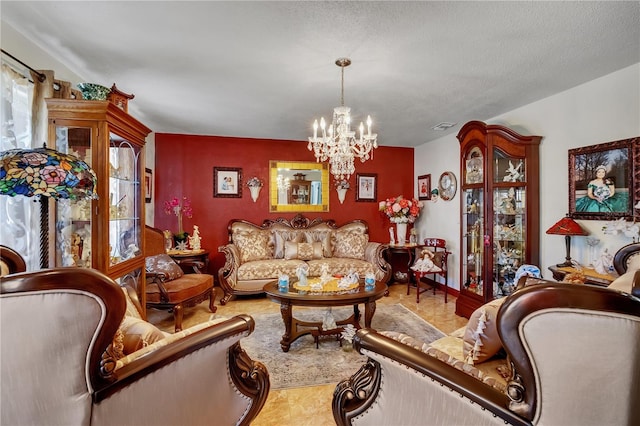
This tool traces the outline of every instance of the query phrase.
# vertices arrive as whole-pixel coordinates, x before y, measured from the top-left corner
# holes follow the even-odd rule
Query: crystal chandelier
[[[281,175],[277,175],[277,188],[286,190],[287,189],[290,187],[290,179],[288,178],[286,178]]]
[[[355,172],[354,159],[358,157],[362,163],[373,157],[373,149],[377,148],[377,134],[371,132],[372,119],[367,115],[367,129],[366,134],[362,121],[359,127],[359,137],[356,137],[356,132],[351,130],[350,126],[351,122],[350,109],[344,105],[344,68],[351,64],[351,60],[347,58],[338,58],[335,63],[341,68],[341,106],[334,109],[332,122],[327,129],[325,120],[321,117],[320,124],[315,120],[313,126],[314,136],[309,138],[308,149],[314,152],[317,162],[329,162],[331,172],[337,180],[348,179]],[[321,131],[321,136],[318,136],[318,126]]]

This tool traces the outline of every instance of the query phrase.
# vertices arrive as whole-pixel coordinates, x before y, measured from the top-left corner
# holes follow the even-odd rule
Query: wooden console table
[[[583,268],[582,272],[585,276],[586,280],[585,283],[589,284],[593,284],[603,286],[608,286],[611,282],[617,278],[617,275],[607,274],[606,275],[600,274],[591,268]],[[579,272],[577,269],[570,267],[558,267],[557,265],[553,265],[548,268],[552,273],[554,279],[558,281],[562,281],[567,274]]]
[[[409,269],[413,264],[416,257],[416,249],[420,249],[426,246],[419,244],[393,244],[395,245],[385,244],[385,257],[387,261],[392,267],[392,273],[387,284],[392,284],[394,281],[403,283],[407,283],[411,279],[411,275]],[[406,268],[402,257],[407,257]]]
[[[182,268],[185,273],[208,273],[209,265],[209,251],[204,249],[200,250],[170,250],[166,253]],[[202,267],[197,267],[197,261],[203,265]]]

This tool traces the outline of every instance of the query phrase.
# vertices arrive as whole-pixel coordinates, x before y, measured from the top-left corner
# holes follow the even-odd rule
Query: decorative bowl
[[[107,87],[98,84],[90,83],[79,83],[77,86],[81,91],[83,95],[83,99],[88,100],[107,100],[107,96],[111,89]]]

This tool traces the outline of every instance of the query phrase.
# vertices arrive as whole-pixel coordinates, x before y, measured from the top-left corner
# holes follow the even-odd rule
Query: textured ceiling
[[[206,2],[114,2],[1,1],[2,21],[53,55],[86,81],[110,86],[114,81],[122,91],[136,94],[129,111],[156,132],[217,135],[306,141],[314,118],[328,118],[340,101],[340,68],[333,64],[338,57],[350,57],[353,63],[345,71],[345,102],[358,122],[371,115],[382,146],[416,146],[447,134],[430,128],[443,121],[458,123],[447,132],[457,132],[462,124],[472,119],[485,120],[628,66],[640,62],[640,2]]]

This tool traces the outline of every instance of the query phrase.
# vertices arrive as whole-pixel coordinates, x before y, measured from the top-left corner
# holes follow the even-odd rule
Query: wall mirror
[[[329,212],[329,174],[328,163],[307,162],[283,161],[271,160],[270,165],[269,194],[270,202],[270,212]]]

